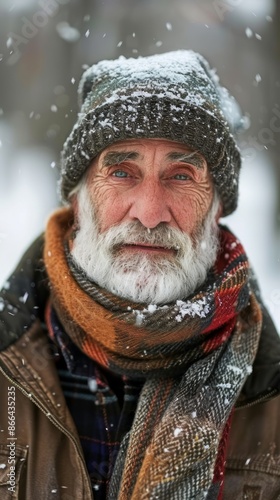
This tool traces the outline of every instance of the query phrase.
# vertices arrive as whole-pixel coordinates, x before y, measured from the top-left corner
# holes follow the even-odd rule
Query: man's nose
[[[162,222],[166,222],[167,223],[171,221],[171,214],[164,195],[163,189],[159,181],[145,180],[137,188],[134,194],[129,213],[130,218],[134,220],[137,219],[146,227],[152,229]]]

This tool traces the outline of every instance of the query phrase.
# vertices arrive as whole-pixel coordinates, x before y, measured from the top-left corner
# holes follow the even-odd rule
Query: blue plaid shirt
[[[56,360],[58,372],[63,392],[69,409],[76,426],[78,432],[93,490],[95,500],[105,500],[109,482],[122,439],[130,429],[133,421],[140,392],[144,381],[137,381],[118,376],[101,367],[78,349],[65,332],[53,308],[51,308],[51,323],[52,329],[51,336],[58,348],[58,354]]]

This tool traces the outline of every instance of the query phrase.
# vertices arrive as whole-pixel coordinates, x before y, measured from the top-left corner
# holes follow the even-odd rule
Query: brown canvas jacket
[[[54,363],[54,354],[51,349],[43,319],[44,304],[47,298],[46,278],[41,263],[42,238],[25,256],[0,297],[0,499],[37,500],[89,500],[93,499],[90,482],[77,432],[65,402]],[[280,435],[278,428],[280,411],[280,340],[265,310],[264,328],[253,372],[246,382],[240,399],[236,407],[230,434],[225,482],[224,499],[271,500],[280,499]]]
[[[61,500],[92,499],[91,487],[84,460],[79,438],[64,399],[46,334],[43,333],[37,321],[30,330],[24,336],[0,355],[0,384],[1,404],[0,425],[1,432],[0,441],[0,499],[38,500],[57,499]],[[13,477],[15,482],[15,492],[12,496],[10,471],[9,456],[16,461],[11,463],[15,468]],[[9,418],[9,410],[14,410],[15,431],[12,425],[13,419]],[[14,448],[9,447],[14,442]]]
[[[280,500],[280,435],[279,431],[280,413],[280,396],[267,402],[255,404],[236,411],[235,413],[230,435],[230,441],[227,459],[227,463],[224,496],[226,500]]]

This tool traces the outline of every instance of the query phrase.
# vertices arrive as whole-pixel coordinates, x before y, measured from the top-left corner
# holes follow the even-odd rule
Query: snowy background
[[[239,141],[245,158],[241,174],[239,208],[235,213],[223,221],[233,230],[243,243],[258,277],[265,303],[280,330],[280,146],[280,72],[279,65],[280,43],[280,10],[278,0],[198,0],[194,2],[186,0],[105,0],[101,1],[77,0],[0,0],[0,284],[6,280],[26,248],[43,229],[48,215],[59,204],[56,189],[60,149],[75,120],[77,110],[76,95],[78,80],[84,68],[100,59],[117,57],[121,54],[134,57],[184,48],[197,50],[203,54],[217,70],[223,84],[228,87],[239,102],[243,111],[250,117],[251,127]]]

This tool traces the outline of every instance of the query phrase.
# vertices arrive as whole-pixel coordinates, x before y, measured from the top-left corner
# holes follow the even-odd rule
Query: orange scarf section
[[[164,308],[160,308],[154,313],[150,314],[144,305],[129,302],[101,289],[95,284],[87,281],[99,296],[107,297],[110,303],[115,304],[114,311],[102,305],[99,300],[95,300],[81,287],[73,276],[67,258],[67,247],[73,227],[73,211],[67,207],[55,212],[48,221],[45,238],[44,260],[51,286],[51,301],[66,331],[76,345],[87,355],[102,365],[120,373],[141,374],[157,372],[164,370],[165,375],[185,372],[185,368],[210,353],[229,340],[236,324],[238,297],[243,296],[247,286],[248,274],[248,263],[241,244],[234,246],[231,259],[226,259],[227,268],[223,261],[224,252],[220,253],[216,266],[220,266],[217,276],[222,276],[216,287],[209,287],[209,292],[200,292],[190,299],[186,304],[194,309],[178,321],[178,306],[174,304]],[[229,232],[221,228],[221,241],[224,248],[238,240]],[[194,313],[202,303],[208,314],[198,314]],[[145,316],[144,320],[140,325],[137,321],[139,312]],[[78,270],[78,275],[83,276],[82,270]],[[253,307],[254,313],[259,309]]]

